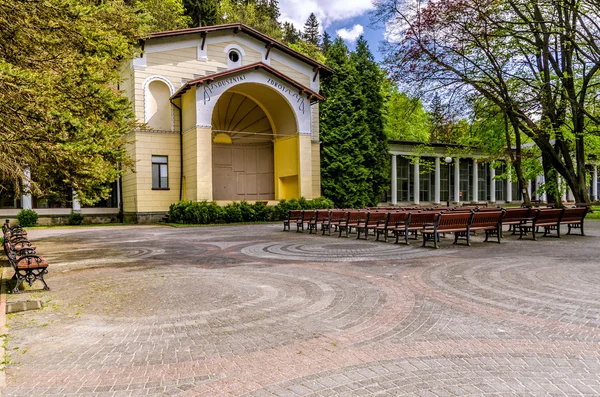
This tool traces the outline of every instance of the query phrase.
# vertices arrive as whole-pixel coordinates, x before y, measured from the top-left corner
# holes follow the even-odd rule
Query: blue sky
[[[348,46],[353,49],[357,37],[360,32],[365,36],[376,59],[380,62],[382,57],[379,51],[380,44],[384,38],[384,28],[372,23],[370,13],[373,9],[372,0],[278,0],[281,12],[281,21],[292,22],[298,28],[302,28],[311,12],[315,13],[321,25],[321,30],[325,29],[333,37],[339,36],[343,38]]]

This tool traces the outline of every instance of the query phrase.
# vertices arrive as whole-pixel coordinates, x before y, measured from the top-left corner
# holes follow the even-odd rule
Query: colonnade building
[[[544,184],[543,174],[530,181],[524,187],[510,177],[510,170],[506,169],[505,165],[497,162],[493,167],[483,152],[472,148],[467,156],[452,154],[466,151],[458,145],[438,144],[424,144],[420,142],[402,141],[390,141],[389,146],[391,157],[391,183],[385,202],[392,205],[411,205],[459,203],[485,202],[502,204],[522,202],[524,188],[533,200],[547,201],[546,194],[537,190]],[[600,187],[597,165],[590,165],[588,169],[590,182],[589,192],[591,200],[598,200],[598,191]],[[567,188],[562,201],[574,201],[572,193]]]

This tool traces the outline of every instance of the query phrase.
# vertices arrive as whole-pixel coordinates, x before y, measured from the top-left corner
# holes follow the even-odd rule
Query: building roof
[[[192,87],[205,83],[209,83],[216,79],[232,75],[246,71],[262,69],[284,81],[298,89],[300,95],[307,94],[308,99],[314,99],[322,101],[326,99],[317,93],[298,82],[283,74],[277,70],[261,62],[248,65],[218,73],[205,76],[187,82],[174,93],[171,99],[175,99],[179,97]]]
[[[148,39],[180,36],[182,35],[199,34],[204,37],[211,32],[216,32],[228,30],[233,30],[234,35],[241,32],[265,43],[267,47],[275,48],[303,62],[313,66],[315,72],[324,72],[327,74],[333,74],[334,70],[296,51],[284,44],[271,38],[264,34],[250,27],[240,23],[229,24],[191,28],[160,32],[151,33],[139,40],[143,43]]]

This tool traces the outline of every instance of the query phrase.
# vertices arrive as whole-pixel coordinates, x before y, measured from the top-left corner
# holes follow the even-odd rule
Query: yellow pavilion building
[[[142,54],[125,67],[121,89],[130,97],[138,121],[145,127],[131,132],[128,150],[136,166],[122,178],[122,207],[125,220],[144,223],[159,220],[167,213],[170,205],[181,200],[214,200],[221,204],[233,201],[272,201],[303,196],[308,199],[320,196],[319,101],[325,99],[319,94],[320,78],[325,74],[333,73],[331,69],[241,23],[154,33],[140,41]]]

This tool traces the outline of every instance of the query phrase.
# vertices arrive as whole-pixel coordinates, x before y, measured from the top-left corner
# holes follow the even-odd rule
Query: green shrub
[[[228,204],[224,207],[224,219],[227,223],[242,222],[243,220],[243,216],[241,208],[241,204],[236,202]]]
[[[38,215],[34,210],[30,209],[25,209],[27,210],[22,210],[17,214],[17,218],[20,226],[24,227],[28,227],[35,226],[37,223],[38,219]]]
[[[68,219],[68,224],[71,225],[81,225],[83,221],[84,218],[82,214],[77,212],[72,212]]]
[[[245,222],[251,222],[255,221],[255,214],[254,207],[247,202],[242,200],[239,204],[240,210],[242,216],[242,220]]]
[[[273,208],[268,206],[265,203],[258,201],[253,205],[253,208],[255,216],[255,220],[259,222],[262,222],[271,220],[271,217],[273,212]]]
[[[175,223],[192,224],[204,224],[215,223],[223,218],[223,209],[213,201],[214,202],[201,201],[203,202],[181,201],[171,205],[169,211],[169,222]]]
[[[324,197],[319,197],[312,200],[306,200],[303,196],[298,199],[282,200],[273,208],[272,220],[279,221],[283,220],[288,214],[290,210],[297,210],[330,209],[334,208],[334,204],[331,200]]]

